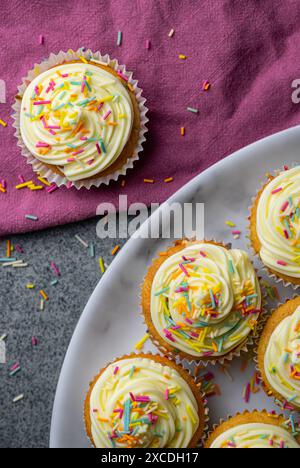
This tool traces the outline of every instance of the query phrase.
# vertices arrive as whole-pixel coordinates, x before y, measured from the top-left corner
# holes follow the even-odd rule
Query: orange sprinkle
[[[172,177],[168,178],[167,178],[163,181],[166,183],[168,183],[173,182],[174,178]]]
[[[10,258],[11,256],[11,241],[9,240],[6,241],[7,249],[7,253],[6,251],[7,258]]]
[[[6,191],[0,183],[0,190],[2,193],[6,193]]]
[[[49,298],[45,292],[44,290],[40,290],[40,294],[46,302],[47,300],[48,302]]]
[[[144,183],[153,184],[156,182],[152,179],[144,179]]]
[[[185,127],[181,127],[181,136],[185,136]]]
[[[116,255],[116,254],[120,249],[121,248],[120,245],[118,245],[112,250],[111,255],[114,255],[112,256]]]

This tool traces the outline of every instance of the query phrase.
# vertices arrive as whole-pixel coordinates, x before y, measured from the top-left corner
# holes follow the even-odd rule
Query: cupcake
[[[296,286],[300,285],[300,226],[299,221],[300,217],[299,213],[300,205],[300,165],[292,169],[281,172],[275,177],[270,177],[268,182],[261,190],[258,194],[252,208],[250,219],[251,223],[250,228],[250,235],[253,248],[258,255],[270,274],[275,275],[278,279]]]
[[[299,433],[295,434],[283,416],[278,416],[273,414],[269,414],[265,411],[261,412],[255,411],[251,413],[246,412],[229,419],[218,426],[209,437],[206,443],[206,448],[213,449],[265,449],[269,448],[282,449],[286,448],[299,449],[300,444]]]
[[[257,352],[258,366],[263,380],[264,388],[270,396],[273,395],[279,402],[283,403],[283,407],[300,410],[300,298],[288,301],[277,309],[268,321],[261,336]]]
[[[132,80],[132,74],[126,72],[125,67],[119,67],[117,62],[105,57],[87,52],[83,56],[79,53],[62,53],[57,56],[50,56],[49,62],[41,65],[42,71],[35,69],[34,77],[27,84],[24,90],[20,89],[21,104],[18,113],[17,135],[25,155],[35,171],[40,173],[51,182],[55,182],[59,185],[72,183],[78,188],[85,186],[98,185],[117,179],[119,175],[124,174],[137,158],[144,138],[146,118],[146,108],[136,81]]]
[[[85,401],[84,412],[85,425],[88,436],[95,448],[179,448],[196,447],[203,437],[206,423],[206,417],[204,403],[199,388],[187,372],[166,358],[149,354],[124,356],[102,370],[92,382]]]
[[[255,331],[262,307],[262,298],[259,282],[254,269],[246,252],[239,250],[231,250],[223,245],[212,242],[203,242],[182,240],[161,254],[150,267],[142,287],[142,310],[151,338],[163,353],[189,360],[205,363],[209,361],[214,362],[232,358],[233,354],[239,354]]]

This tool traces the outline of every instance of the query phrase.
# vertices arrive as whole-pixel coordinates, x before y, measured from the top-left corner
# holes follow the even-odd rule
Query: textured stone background
[[[0,364],[0,447],[48,447],[51,416],[56,387],[60,371],[67,348],[78,320],[90,296],[101,277],[101,273],[98,264],[98,257],[103,256],[108,265],[112,260],[111,251],[118,241],[108,239],[104,241],[96,237],[96,219],[80,223],[41,232],[11,237],[13,245],[19,243],[24,249],[24,255],[17,254],[18,259],[23,257],[29,264],[28,268],[14,269],[10,267],[0,268],[0,336],[4,333],[9,334],[6,340],[7,364]],[[74,238],[75,234],[79,234],[85,241],[95,243],[96,255],[94,259],[90,257],[87,250]],[[55,277],[50,267],[51,260],[57,264],[61,272],[61,277],[56,287],[49,284]],[[12,377],[8,377],[8,366],[17,360],[21,363],[21,372]],[[39,308],[40,300],[39,291],[43,287],[50,297],[42,313]],[[0,243],[0,257],[4,257],[6,250],[5,238]],[[24,400],[14,404],[12,399],[23,392]],[[28,290],[25,285],[31,281],[37,285],[34,290]],[[31,344],[32,335],[38,338],[38,346],[33,348]]]

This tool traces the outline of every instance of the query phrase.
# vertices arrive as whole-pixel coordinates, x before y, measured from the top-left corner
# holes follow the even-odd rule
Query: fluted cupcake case
[[[99,52],[93,52],[89,50],[80,49],[76,51],[70,50],[66,52],[61,51],[57,54],[50,54],[49,58],[39,64],[35,64],[34,68],[28,72],[27,76],[23,78],[22,83],[18,88],[18,93],[13,108],[14,112],[13,114],[15,133],[22,155],[27,159],[27,163],[32,166],[33,171],[45,179],[50,183],[59,187],[64,186],[68,187],[73,186],[78,189],[85,188],[98,187],[102,185],[107,185],[112,181],[117,181],[120,176],[125,176],[128,170],[132,169],[135,163],[139,158],[143,148],[142,146],[146,139],[145,136],[147,129],[146,125],[148,121],[147,114],[148,110],[145,105],[146,100],[142,95],[142,90],[138,85],[138,81],[133,78],[133,73],[127,70],[125,65],[120,65],[117,60],[111,59],[108,54],[103,55]],[[28,149],[23,141],[20,128],[21,100],[28,85],[40,74],[48,70],[64,63],[78,62],[81,60],[85,60],[94,65],[104,66],[116,73],[130,86],[130,92],[133,92],[136,100],[140,123],[135,146],[132,153],[122,165],[109,173],[109,169],[105,175],[98,174],[89,178],[72,182],[48,164],[39,161]]]
[[[195,358],[194,356],[188,355],[165,342],[157,333],[152,323],[151,314],[149,308],[149,304],[145,305],[146,302],[145,297],[145,282],[153,265],[157,262],[159,257],[156,257],[153,261],[149,269],[146,277],[144,281],[141,285],[140,302],[141,300],[141,315],[152,342],[163,355],[178,362],[182,362],[185,367],[189,366],[196,367],[201,366],[205,368],[209,364],[214,365],[218,364],[223,365],[251,351],[254,347],[256,338],[259,336],[262,330],[263,322],[262,317],[265,313],[266,305],[266,293],[262,285],[260,283],[261,295],[261,312],[255,328],[241,344],[227,354],[219,357]],[[165,252],[160,253],[162,259],[171,256],[181,250],[182,250],[182,242],[195,243],[204,243],[217,245],[228,249],[228,246],[215,240],[205,241],[185,240],[181,241],[176,241],[173,247],[170,248]],[[146,289],[151,288],[151,284],[148,284]]]
[[[149,352],[147,353],[133,353],[117,358],[102,369],[96,377],[92,381],[84,403],[84,423],[89,442],[91,443],[93,448],[95,448],[95,444],[92,437],[90,415],[90,399],[94,386],[107,367],[116,364],[120,361],[129,359],[133,360],[139,358],[152,360],[162,365],[170,368],[178,372],[180,376],[184,379],[189,386],[197,402],[198,406],[199,426],[189,444],[188,448],[202,448],[208,433],[209,414],[209,410],[207,406],[207,400],[204,393],[201,389],[201,382],[198,382],[197,375],[195,378],[191,372],[185,369],[179,364],[175,363],[167,357],[162,356]],[[136,389],[132,389],[133,393]]]

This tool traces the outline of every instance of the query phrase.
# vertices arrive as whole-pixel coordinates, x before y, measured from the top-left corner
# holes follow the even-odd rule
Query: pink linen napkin
[[[7,180],[7,194],[0,193],[0,236],[44,228],[94,216],[98,205],[103,202],[111,202],[117,205],[119,194],[127,194],[129,202],[161,202],[197,174],[234,151],[258,139],[298,123],[300,107],[292,103],[291,81],[300,77],[300,66],[298,46],[300,42],[300,2],[296,0],[129,0],[64,0],[41,1],[35,0],[12,0],[0,3],[0,80],[5,81],[7,88],[7,104],[0,103],[0,119],[8,123],[7,128],[0,126],[0,179]],[[19,175],[36,180],[17,146],[12,126],[11,109],[18,85],[31,67],[50,54],[71,48],[75,50],[81,46],[108,53],[132,70],[144,91],[151,121],[144,151],[140,160],[126,178],[126,187],[121,187],[120,181],[109,186],[90,190],[60,189],[50,195],[45,191],[15,190]],[[117,46],[118,30],[123,32],[122,46]],[[38,222],[25,219],[26,214],[38,216]],[[209,91],[203,91],[203,84],[207,79],[211,85]],[[154,185],[145,185],[144,179],[155,179]],[[188,107],[199,109],[198,115],[187,111]],[[181,137],[181,126],[186,128],[186,135]],[[44,36],[44,44],[40,44],[39,35]],[[169,178],[175,178],[170,184],[163,181]],[[171,29],[175,30],[173,37],[168,37]],[[185,61],[178,55],[186,55]]]

